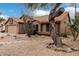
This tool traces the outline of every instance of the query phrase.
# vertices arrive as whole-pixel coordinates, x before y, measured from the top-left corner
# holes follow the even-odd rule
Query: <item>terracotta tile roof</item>
[[[50,21],[48,19],[49,15],[43,15],[45,16],[40,16],[33,18],[36,20],[40,22],[41,23],[48,23]],[[56,21],[60,21],[64,20],[67,16],[68,12],[64,12],[63,14],[55,18]]]
[[[34,20],[36,20],[40,22],[41,23],[45,23],[49,22],[48,17],[50,16],[47,15],[42,16],[34,17]]]
[[[56,21],[60,21],[65,20],[68,16],[67,17],[68,13],[69,12],[65,12],[59,16],[55,18]]]
[[[18,18],[14,17],[9,17],[13,19],[13,21],[16,21],[18,23],[24,23],[24,21]]]
[[[15,21],[19,23],[24,23],[24,21],[20,19],[16,20]]]

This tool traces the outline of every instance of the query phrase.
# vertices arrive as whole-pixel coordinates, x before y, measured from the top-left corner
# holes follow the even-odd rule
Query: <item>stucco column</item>
[[[46,24],[43,24],[43,32],[46,32]]]
[[[39,23],[38,28],[38,32],[41,32],[41,25]]]

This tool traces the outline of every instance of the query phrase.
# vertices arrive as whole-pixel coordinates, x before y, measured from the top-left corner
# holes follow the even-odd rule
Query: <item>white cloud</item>
[[[49,14],[49,11],[39,10],[35,10],[34,12],[34,16],[38,16],[47,15]]]
[[[76,8],[74,7],[69,7],[65,8],[65,11],[68,11],[70,15],[70,18],[73,19],[75,18],[75,9],[77,13],[78,11],[79,13],[79,8],[74,9]],[[73,24],[73,23],[72,22],[72,24]]]
[[[72,19],[76,18],[75,17],[75,8],[73,7],[67,7],[66,6],[65,11],[69,12],[71,20]],[[35,10],[34,12],[34,16],[38,16],[47,15],[51,12],[50,11],[40,10]],[[77,11],[79,11],[79,8],[77,8]]]
[[[73,7],[67,7],[66,6],[65,11],[68,11],[70,15],[70,18],[73,19],[75,18],[75,8]]]
[[[72,20],[73,19],[75,18],[75,8],[73,7],[69,7],[65,8],[65,11],[68,11]],[[79,12],[79,8],[76,8],[76,12]]]

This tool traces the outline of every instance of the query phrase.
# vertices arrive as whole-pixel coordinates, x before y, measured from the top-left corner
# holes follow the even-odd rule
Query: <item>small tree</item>
[[[0,17],[0,21],[1,22],[5,20],[3,17]],[[2,15],[2,12],[0,12],[0,16]]]
[[[1,17],[0,18],[0,22],[4,21],[5,19]]]
[[[76,17],[76,18],[69,21],[69,26],[73,37],[73,41],[77,41],[76,40],[79,34],[79,17]]]

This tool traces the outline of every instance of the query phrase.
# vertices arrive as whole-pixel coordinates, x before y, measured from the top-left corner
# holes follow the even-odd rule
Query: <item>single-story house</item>
[[[24,26],[24,21],[23,21],[20,19],[11,17],[9,18],[8,19],[5,24],[5,32],[10,33],[23,34],[25,33],[25,28],[24,30],[25,26],[24,28],[25,24]]]
[[[38,35],[39,34],[45,34],[43,35],[48,34],[50,34],[49,29],[49,24],[48,15],[44,15],[46,16],[40,16],[33,18],[38,21],[33,22],[36,23],[36,27]]]
[[[37,31],[38,34],[50,35],[50,32],[49,32],[49,20],[48,20],[48,17],[49,17],[48,15],[40,16],[34,18],[35,20],[38,20],[34,22],[36,23]],[[63,14],[55,18],[56,21],[60,21],[60,23],[56,25],[59,25],[57,26],[58,29],[56,30],[59,31],[61,35],[63,35],[69,33],[69,27],[67,26],[67,23],[68,23],[68,12],[64,12]],[[38,21],[38,22],[37,22]]]
[[[33,20],[33,24],[36,26],[36,30],[37,34],[50,35],[49,28],[49,20],[48,19],[49,15],[47,15],[35,17],[34,18],[27,15],[23,15],[19,18],[11,17],[10,18],[9,17],[7,21],[0,23],[0,26],[3,26],[1,27],[0,28],[0,31],[5,30],[5,32],[9,33],[13,33],[22,34],[26,33],[26,27],[27,29],[26,24],[28,20]],[[64,12],[63,14],[55,18],[56,21],[60,21],[59,25],[58,23],[57,26],[58,24],[57,29],[58,27],[57,31],[59,31],[61,35],[64,34],[68,34],[69,32],[69,27],[67,26],[68,20],[68,12]],[[4,23],[4,27],[3,25]],[[4,28],[4,29],[3,30],[3,28]]]

